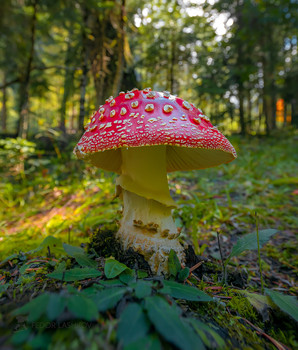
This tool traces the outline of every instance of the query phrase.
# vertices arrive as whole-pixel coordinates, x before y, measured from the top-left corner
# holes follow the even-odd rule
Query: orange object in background
[[[276,111],[279,112],[284,112],[284,100],[282,99],[278,99],[276,105]]]
[[[283,99],[278,99],[276,103],[276,121],[279,122],[284,123],[284,116],[285,108],[285,104]],[[286,121],[289,125],[291,122],[291,114],[288,114],[287,112]]]

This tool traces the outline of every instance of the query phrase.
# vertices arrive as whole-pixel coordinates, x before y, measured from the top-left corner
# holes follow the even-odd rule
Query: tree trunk
[[[251,91],[249,88],[247,91],[247,126],[248,132],[250,132],[252,128],[252,104]]]
[[[298,120],[297,103],[297,99],[293,98],[291,102],[291,113],[292,119],[291,124],[296,127],[298,127]]]
[[[263,111],[264,113],[263,109],[263,105],[261,96],[259,94],[258,103],[258,131],[260,134],[261,130],[262,123]]]
[[[271,130],[270,117],[270,98],[268,90],[268,75],[267,71],[268,71],[267,65],[267,61],[263,52],[262,59],[263,79],[262,97],[263,103],[263,111],[265,118],[266,134],[269,135]]]
[[[282,126],[286,127],[287,125],[287,103],[284,99],[284,119],[283,123],[284,125]]]
[[[2,131],[4,134],[7,130],[7,103],[6,105],[7,99],[7,89],[5,86],[2,90],[2,106],[1,121],[1,125]],[[3,79],[4,86],[6,83],[6,78],[4,75],[4,81]]]
[[[173,95],[176,91],[175,90],[175,79],[174,74],[176,59],[176,43],[175,32],[173,33],[172,31],[171,36],[171,54],[170,69],[170,73],[169,77],[170,81],[169,80],[170,91]]]
[[[240,79],[238,89],[239,110],[240,131],[241,135],[245,135],[246,134],[246,130],[244,114],[244,99],[243,84],[240,76]]]
[[[113,85],[113,95],[115,96],[119,94],[120,88],[122,82],[124,65],[124,51],[125,29],[125,24],[124,20],[125,14],[125,0],[121,0],[120,13],[119,27],[118,38],[118,59],[116,72]]]
[[[68,66],[71,59],[72,52],[71,47],[71,37],[69,37],[65,59],[65,67],[64,80],[63,95],[61,103],[59,129],[64,133],[66,133],[66,107],[70,92],[70,87],[73,81],[73,77],[74,71],[72,70],[67,69]]]
[[[87,81],[88,65],[87,63],[88,59],[86,53],[83,55],[85,56],[82,69],[82,73],[80,83],[80,106],[78,122],[78,130],[84,130],[84,126],[85,108],[85,101],[86,91]]]
[[[34,56],[34,49],[36,34],[37,9],[37,4],[38,0],[33,0],[33,12],[31,24],[31,31],[30,50],[27,65],[25,72],[25,76],[21,79],[20,94],[20,103],[19,108],[20,114],[18,126],[18,136],[22,138],[27,138],[28,134],[29,126],[29,93],[32,64]]]
[[[82,9],[83,13],[83,17],[82,38],[82,74],[80,80],[80,105],[78,121],[78,131],[83,131],[84,129],[85,106],[85,99],[87,82],[88,66],[88,57],[87,40],[87,36],[86,31],[88,19],[88,12],[86,8],[85,7]]]
[[[236,50],[237,50],[237,58],[236,63],[237,69],[236,76],[236,80],[238,87],[239,112],[240,132],[241,136],[246,134],[246,129],[244,111],[244,81],[241,68],[245,67],[243,48],[243,46],[242,42],[238,42]],[[243,6],[242,2],[238,0],[236,5],[236,9],[237,13],[236,12],[238,30],[240,31],[243,27]]]
[[[105,80],[105,75],[107,74],[108,68],[107,70],[108,61],[106,43],[106,39],[105,34],[107,30],[107,26],[108,16],[103,16],[96,19],[93,24],[93,30],[95,38],[96,38],[93,45],[91,56],[92,56],[91,61],[92,63],[91,68],[94,82],[96,97],[96,104],[100,105],[105,97],[108,97],[109,92],[105,88],[104,84]]]

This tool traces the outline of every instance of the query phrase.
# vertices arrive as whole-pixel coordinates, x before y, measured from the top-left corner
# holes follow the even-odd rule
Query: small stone
[[[133,101],[131,104],[132,109],[133,108],[137,108],[139,103],[137,102],[139,101]]]
[[[116,113],[115,110],[112,110],[110,113],[110,117],[114,117]]]

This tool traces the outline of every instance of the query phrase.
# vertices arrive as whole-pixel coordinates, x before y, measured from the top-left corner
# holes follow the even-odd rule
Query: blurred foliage
[[[234,137],[231,141],[236,147],[238,158],[230,164],[204,170],[189,172],[177,172],[169,174],[171,194],[180,206],[173,212],[177,224],[181,227],[185,237],[191,237],[197,253],[202,255],[216,253],[208,248],[219,230],[224,242],[235,243],[237,235],[254,231],[255,223],[254,212],[259,213],[261,229],[268,227],[288,232],[278,246],[268,246],[268,251],[273,259],[279,260],[286,268],[287,264],[297,266],[297,260],[293,254],[291,242],[294,238],[293,228],[298,226],[295,210],[297,203],[297,194],[294,189],[297,183],[296,172],[297,156],[293,151],[297,142],[294,134],[290,130],[287,135],[268,138],[243,139]],[[21,142],[6,140],[1,149],[1,174],[2,178],[0,196],[0,238],[1,242],[0,259],[19,250],[15,245],[16,240],[28,250],[46,235],[52,234],[66,241],[85,241],[98,225],[119,218],[117,211],[120,207],[120,202],[114,199],[114,174],[105,172],[74,159],[73,153],[59,151],[60,159],[53,150],[49,153],[37,151],[34,142]],[[230,243],[223,247],[228,257]],[[10,170],[24,168],[21,173]]]
[[[101,1],[88,0],[62,1],[34,0],[26,1],[2,0],[0,7],[1,13],[0,28],[1,32],[0,45],[1,127],[3,134],[21,135],[20,129],[25,128],[24,137],[33,135],[48,128],[57,129],[70,134],[81,131],[84,120],[110,95],[115,95],[121,90],[129,90],[136,86],[142,88],[149,86],[157,90],[168,90],[199,105],[214,123],[220,124],[228,131],[254,134],[268,132],[289,124],[297,125],[297,91],[295,83],[298,69],[297,62],[297,2],[289,0],[252,1],[248,0],[234,1],[162,0],[140,1],[133,0]],[[276,102],[280,99],[284,100],[284,109],[276,112]]]

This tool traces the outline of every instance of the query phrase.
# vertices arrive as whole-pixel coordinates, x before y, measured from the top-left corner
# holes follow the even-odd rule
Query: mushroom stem
[[[147,199],[153,199],[171,208],[177,207],[170,195],[168,184],[166,164],[166,148],[165,144],[160,146],[156,146],[121,148],[121,154],[122,158],[121,173],[116,182],[123,189],[134,193]]]
[[[117,180],[117,186],[120,186],[124,204],[123,216],[120,223],[120,228],[117,235],[125,250],[131,247],[136,251],[143,255],[149,264],[153,272],[158,274],[167,273],[168,269],[167,262],[170,251],[172,248],[181,260],[184,260],[183,248],[177,239],[179,235],[178,231],[171,214],[171,210],[176,206],[170,195],[167,179],[166,164],[166,146],[152,146],[150,147],[138,147],[121,150],[122,156],[122,173]]]

